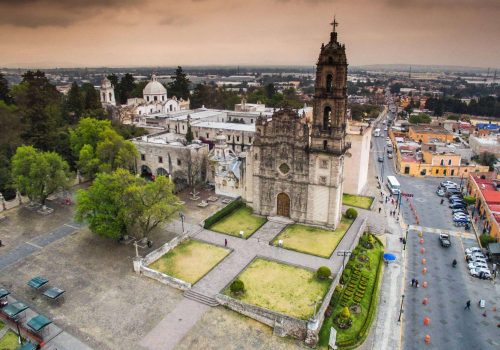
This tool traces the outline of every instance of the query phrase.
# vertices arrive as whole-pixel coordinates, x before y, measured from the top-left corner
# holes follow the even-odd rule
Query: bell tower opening
[[[330,106],[326,106],[324,109],[323,120],[323,130],[329,130],[331,127],[332,122],[331,118],[332,110]]]
[[[326,92],[329,93],[333,92],[333,76],[332,74],[328,74],[326,80]],[[332,57],[328,58],[331,59],[331,58]]]

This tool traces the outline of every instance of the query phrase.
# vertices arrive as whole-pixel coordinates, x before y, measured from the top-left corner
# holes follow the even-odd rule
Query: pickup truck
[[[450,237],[448,234],[443,234],[443,233],[439,235],[439,240],[442,247],[449,247],[451,246],[451,242]]]

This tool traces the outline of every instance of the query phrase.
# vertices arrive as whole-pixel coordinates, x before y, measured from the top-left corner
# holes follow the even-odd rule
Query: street
[[[498,349],[500,345],[500,332],[496,325],[500,323],[500,316],[494,307],[500,296],[500,288],[491,281],[470,277],[464,257],[464,248],[478,245],[473,231],[465,231],[463,227],[454,227],[447,199],[440,205],[441,198],[435,192],[441,181],[450,180],[460,184],[461,178],[416,178],[396,174],[393,159],[388,159],[386,149],[386,132],[382,132],[380,137],[372,137],[372,159],[376,165],[378,175],[383,181],[382,186],[386,186],[388,175],[394,175],[400,183],[402,192],[410,195],[401,198],[401,211],[405,224],[412,225],[409,231],[406,249],[405,294],[403,305],[403,349],[421,349],[425,346],[434,349]],[[442,248],[439,243],[439,232],[451,232],[451,248]],[[486,306],[483,310],[477,306],[480,299],[486,299]],[[412,277],[419,281],[420,287],[416,288],[411,286]],[[465,302],[471,300],[471,310],[464,310]],[[384,162],[377,162],[378,155],[384,155]],[[453,258],[459,262],[457,268],[452,267]],[[425,335],[430,335],[430,344],[425,344]],[[423,230],[423,244],[417,234]],[[425,317],[429,317],[429,325],[424,325]],[[427,288],[422,287],[424,280],[428,284]],[[424,305],[424,298],[427,298],[428,304]],[[425,266],[421,261],[425,258]],[[465,187],[466,178],[462,183]],[[382,131],[384,125],[379,125]]]

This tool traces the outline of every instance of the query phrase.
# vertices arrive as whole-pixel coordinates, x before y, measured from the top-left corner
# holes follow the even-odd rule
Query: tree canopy
[[[59,190],[67,188],[69,183],[69,166],[56,152],[42,152],[31,146],[19,146],[12,160],[12,176],[20,191],[27,194],[30,200],[43,204],[49,196]]]
[[[189,88],[190,82],[183,70],[181,66],[178,66],[176,70],[174,77],[173,75],[174,80],[168,85],[168,92],[170,96],[175,96],[180,99],[181,98],[186,100],[190,97],[190,93]]]
[[[92,185],[86,190],[77,191],[76,212],[76,219],[81,222],[86,221],[92,232],[110,238],[119,239],[126,234],[133,235],[138,238],[147,237],[155,228],[169,220],[181,207],[178,198],[172,193],[173,185],[169,179],[159,175],[153,183],[133,175],[123,169],[119,169],[112,173],[102,173],[98,174]]]
[[[419,114],[410,116],[409,121],[412,124],[428,124],[431,122],[431,118],[429,115],[422,113]]]

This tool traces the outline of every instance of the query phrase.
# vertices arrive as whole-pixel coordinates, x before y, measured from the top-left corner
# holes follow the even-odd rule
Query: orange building
[[[480,234],[488,234],[500,241],[500,179],[497,179],[495,173],[484,173],[482,174],[470,174],[467,187],[468,193],[476,198],[476,202],[473,217],[476,226]]]
[[[408,137],[414,141],[422,143],[441,142],[447,143],[452,142],[454,138],[452,133],[447,130],[442,126],[426,125],[411,125],[409,128],[409,132]]]

